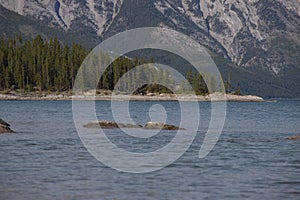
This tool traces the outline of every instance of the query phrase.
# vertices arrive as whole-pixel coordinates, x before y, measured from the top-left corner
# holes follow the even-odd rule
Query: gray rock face
[[[156,122],[149,122],[145,124],[144,129],[154,129],[169,130],[185,130],[185,129],[172,125],[162,123]]]
[[[191,1],[185,0],[178,1],[168,0],[155,0],[155,7],[164,15],[168,15],[175,28],[183,26],[190,23],[191,28],[185,27],[188,33],[202,44],[210,48],[227,56],[232,62],[238,66],[245,67],[262,66],[274,74],[278,74],[283,69],[288,66],[298,65],[300,59],[292,55],[299,50],[300,6],[299,0],[225,0],[216,0],[212,1],[206,0],[195,0]]]
[[[4,7],[21,15],[25,16],[29,16],[42,21],[53,27],[57,27],[66,31],[73,30],[78,28],[78,24],[80,24],[80,28],[84,27],[95,32],[95,34],[100,35],[108,28],[112,22],[114,18],[118,13],[121,6],[123,0],[103,0],[105,1],[91,0],[82,1],[74,0],[48,0],[38,1],[26,0],[10,1],[4,0],[0,0],[0,4]]]
[[[3,120],[1,118],[0,120],[0,133],[11,133],[15,132],[10,129],[10,124],[9,124]]]

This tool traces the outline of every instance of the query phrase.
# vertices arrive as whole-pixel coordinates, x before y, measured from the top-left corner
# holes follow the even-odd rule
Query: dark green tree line
[[[82,47],[74,43],[71,48],[67,46],[62,46],[57,39],[44,40],[40,35],[31,41],[23,41],[19,35],[18,37],[7,39],[1,38],[0,45],[0,90],[15,88],[28,90],[32,90],[35,86],[39,90],[62,91],[71,89],[75,79],[77,71],[88,52]]]
[[[62,45],[57,38],[46,40],[39,36],[30,41],[23,40],[21,36],[7,39],[1,38],[0,41],[0,90],[17,89],[28,91],[36,90],[43,91],[67,91],[72,89],[79,68],[87,55],[89,51],[74,42],[72,46]],[[120,79],[119,85],[121,90],[133,91],[139,88],[138,93],[171,93],[167,86],[177,85],[172,79],[168,71],[156,68],[138,68],[132,73],[127,73],[136,66],[142,65],[148,63],[154,63],[154,59],[135,58],[131,59],[126,57],[119,57],[106,69],[99,81],[97,79],[99,89],[113,90]],[[204,94],[208,93],[207,88],[202,76],[189,72],[185,75],[197,94]],[[101,51],[91,62],[99,62],[111,59]],[[156,82],[161,84],[142,85],[144,86],[137,85],[142,82],[140,81],[145,79],[146,75],[149,75],[151,81]],[[125,76],[124,80],[119,78]]]

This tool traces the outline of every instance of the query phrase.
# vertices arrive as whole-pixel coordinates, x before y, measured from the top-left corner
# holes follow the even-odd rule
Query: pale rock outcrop
[[[166,124],[158,122],[149,122],[145,124],[144,129],[153,129],[168,130],[186,130],[184,129],[174,125]]]

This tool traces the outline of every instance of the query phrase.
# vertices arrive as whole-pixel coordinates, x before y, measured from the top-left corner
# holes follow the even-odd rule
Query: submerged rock
[[[145,124],[144,129],[154,129],[169,130],[186,130],[184,129],[173,125],[167,124],[166,124],[158,122],[149,122]]]
[[[0,121],[0,133],[14,133],[14,131],[10,129],[10,124],[9,124],[3,120],[1,118]]]
[[[300,135],[293,135],[295,136],[290,136],[285,139],[289,140],[300,140]]]
[[[111,121],[99,121],[95,122],[92,122],[85,125],[83,126],[86,128],[99,128],[99,124],[101,128],[105,129],[122,128],[142,128],[142,126],[140,125],[131,124],[127,124],[119,123]]]

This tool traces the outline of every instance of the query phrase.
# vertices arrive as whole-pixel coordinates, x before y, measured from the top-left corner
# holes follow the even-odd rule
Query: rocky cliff
[[[122,4],[122,0],[80,0],[42,0],[38,1],[30,0],[13,0],[9,1],[5,0],[1,0],[0,2],[2,6],[21,15],[25,16],[29,16],[39,20],[44,23],[48,24],[50,26],[56,27],[65,30],[65,31],[70,30],[76,31],[80,27],[86,28],[98,35],[101,35],[110,25],[116,15],[119,11]]]

